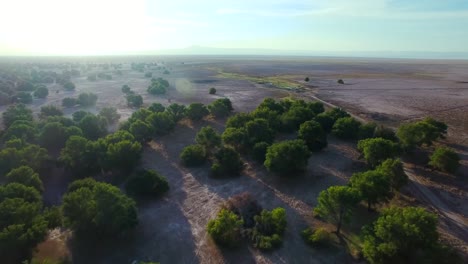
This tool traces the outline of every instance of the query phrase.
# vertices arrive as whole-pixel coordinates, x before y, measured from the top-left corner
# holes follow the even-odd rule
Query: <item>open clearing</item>
[[[220,97],[228,97],[232,102],[236,112],[252,111],[265,97],[281,98],[291,96],[307,99],[315,97],[341,107],[359,117],[395,127],[403,121],[431,116],[449,124],[447,143],[457,151],[463,160],[456,178],[428,170],[423,164],[428,153],[421,153],[421,161],[406,165],[412,182],[403,193],[415,197],[414,202],[425,206],[439,213],[441,220],[440,229],[446,239],[467,254],[468,206],[468,89],[468,62],[358,59],[292,58],[273,59],[266,57],[245,58],[241,57],[166,57],[153,60],[163,60],[172,70],[168,76],[155,71],[153,76],[168,79],[173,89],[166,95],[157,97],[147,94],[146,89],[150,81],[140,73],[124,68],[122,76],[113,76],[112,80],[87,81],[86,76],[72,79],[77,88],[75,92],[65,92],[57,85],[49,85],[50,94],[47,100],[34,100],[32,107],[37,112],[42,105],[50,103],[60,105],[63,98],[86,92],[96,93],[99,97],[96,107],[87,110],[94,112],[105,106],[116,106],[124,121],[134,110],[126,106],[125,97],[119,88],[126,83],[137,93],[143,95],[145,106],[155,101],[167,105],[171,102],[187,104],[194,102],[208,103]],[[311,216],[318,192],[332,185],[345,184],[352,173],[363,168],[354,144],[330,138],[328,147],[310,158],[308,172],[291,179],[283,179],[271,175],[262,167],[248,160],[246,169],[240,177],[225,179],[213,179],[208,176],[208,167],[187,170],[180,165],[178,157],[183,147],[194,142],[195,135],[199,128],[209,124],[222,133],[225,120],[206,120],[195,124],[187,122],[178,125],[173,133],[155,140],[145,147],[142,166],[154,169],[167,177],[171,188],[167,195],[139,206],[140,224],[134,232],[112,241],[81,245],[77,240],[68,242],[73,263],[130,263],[134,260],[151,260],[165,263],[357,263],[345,249],[315,250],[306,245],[300,237],[300,231],[309,225],[325,225]],[[228,197],[246,191],[250,192],[266,210],[279,206],[286,208],[288,224],[283,246],[278,250],[268,253],[245,247],[232,251],[220,250],[206,234],[205,227],[209,219],[215,216],[221,203]],[[47,186],[52,186],[47,182],[55,182],[54,187],[46,190],[47,203],[58,204],[69,180],[54,176],[43,181]],[[275,80],[281,80],[281,86],[292,84],[303,87],[302,92],[275,88]],[[217,95],[207,95],[210,87],[217,88]],[[79,108],[65,109],[65,114],[71,114]],[[346,85],[337,85],[336,79],[343,79]],[[131,63],[132,58],[119,58]],[[308,75],[310,82],[303,82]]]

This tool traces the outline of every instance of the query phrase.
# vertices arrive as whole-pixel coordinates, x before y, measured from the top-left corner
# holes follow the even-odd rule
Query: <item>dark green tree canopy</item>
[[[429,263],[422,260],[420,254],[427,255],[438,244],[437,221],[437,216],[428,212],[424,208],[408,207],[403,208],[393,207],[388,209],[385,209],[375,223],[365,230],[364,237],[363,253],[365,258],[372,264],[385,263]],[[441,263],[439,262],[430,262],[433,263]]]
[[[190,145],[185,147],[182,151],[180,155],[180,158],[184,166],[191,167],[199,166],[203,164],[206,161],[207,155],[206,151],[204,146],[196,144],[197,145]]]
[[[300,172],[305,170],[308,162],[308,158],[310,157],[310,153],[304,141],[302,140],[289,140],[273,144],[273,145],[268,148],[264,164],[268,170],[277,173],[281,175],[292,175],[295,173]]]
[[[429,165],[437,169],[447,172],[451,173],[455,173],[460,166],[460,158],[457,153],[452,150],[452,149],[445,147],[437,147],[434,152],[430,157],[430,160]]]
[[[324,131],[319,123],[315,121],[307,121],[300,125],[298,138],[304,140],[306,143],[310,151],[318,151],[326,147],[328,143],[327,142],[327,137],[325,131]]]
[[[200,129],[195,138],[197,144],[204,146],[208,151],[212,150],[217,147],[221,146],[221,137],[211,126],[207,126]]]
[[[399,147],[397,144],[389,140],[381,138],[371,138],[367,139],[358,141],[358,149],[363,155],[366,161],[371,167],[375,167],[387,159],[396,157],[400,154]]]
[[[336,136],[342,139],[350,140],[353,139],[357,139],[359,134],[359,130],[361,125],[361,123],[355,119],[351,117],[344,117],[336,120],[334,124],[332,129],[332,133]]]
[[[64,195],[62,208],[66,225],[76,231],[103,236],[114,235],[120,233],[136,226],[138,222],[137,215],[137,209],[134,201],[126,196],[115,186],[105,183],[99,182],[89,179],[76,181],[79,182],[71,185],[68,192]],[[82,185],[80,181],[85,181]]]
[[[161,175],[157,172],[153,170],[140,170],[135,173],[127,182],[125,186],[127,193],[131,195],[138,196],[157,196],[163,194],[169,190],[169,185],[165,177]]]
[[[14,182],[22,184],[26,186],[32,187],[36,189],[38,191],[42,193],[44,189],[43,184],[37,173],[35,173],[33,169],[27,166],[21,166],[12,170],[7,174],[6,175],[6,179],[8,183],[12,183]]]
[[[318,205],[314,208],[314,212],[321,217],[328,220],[337,225],[337,230],[335,231],[339,234],[341,229],[342,223],[349,221],[354,209],[361,199],[360,195],[358,191],[348,186],[332,186],[325,190],[320,192],[318,199]]]
[[[359,173],[354,173],[350,179],[350,185],[355,188],[360,192],[362,198],[367,201],[369,211],[371,206],[378,203],[387,201],[389,199],[393,196],[390,179],[387,175],[378,170]]]
[[[187,111],[186,113],[188,118],[195,121],[203,119],[203,117],[207,116],[209,113],[209,112],[205,105],[204,105],[200,103],[192,103],[187,107]]]
[[[16,121],[18,120],[33,121],[33,118],[32,111],[23,104],[18,104],[13,106],[9,106],[6,111],[2,114],[3,120],[3,124],[7,127],[8,127]]]

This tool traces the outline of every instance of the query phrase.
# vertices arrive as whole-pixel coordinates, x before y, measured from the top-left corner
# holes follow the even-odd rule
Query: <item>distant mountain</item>
[[[359,57],[392,58],[404,58],[427,59],[468,59],[468,52],[441,52],[419,51],[359,51],[355,52],[343,51],[319,51],[297,50],[286,50],[264,49],[253,49],[231,48],[220,48],[200,46],[191,46],[191,47],[180,49],[169,49],[146,52],[141,52],[141,54],[156,55],[253,55],[266,56],[270,55],[293,56],[314,56],[337,57]]]

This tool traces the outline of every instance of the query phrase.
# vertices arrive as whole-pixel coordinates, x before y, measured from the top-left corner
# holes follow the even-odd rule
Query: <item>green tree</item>
[[[238,152],[236,152],[233,148],[229,147],[222,147],[216,152],[215,156],[216,160],[212,166],[211,171],[213,176],[218,177],[225,176],[223,175],[232,176],[239,175],[242,170],[244,166],[242,161]]]
[[[2,216],[0,220],[0,255],[3,261],[7,261],[11,260],[14,263],[21,261],[23,257],[29,255],[35,246],[46,238],[48,227],[48,223],[43,214],[43,207],[40,195],[38,191],[32,187],[28,187],[18,183],[8,183],[10,184],[0,186],[0,215]]]
[[[68,169],[78,176],[91,175],[99,171],[99,157],[94,144],[90,141],[83,137],[79,136],[71,136],[67,141],[64,148],[62,150],[59,159],[65,166]]]
[[[27,144],[20,140],[16,140],[14,145],[11,141],[6,142],[6,148],[0,150],[0,174],[4,174],[11,170],[20,166],[24,165],[28,166],[37,171],[38,170],[44,168],[45,163],[49,160],[49,156],[47,154],[47,150],[39,147],[39,146],[31,144]]]
[[[220,146],[221,144],[221,137],[211,126],[208,126],[201,128],[199,132],[196,134],[195,141],[200,145],[204,146],[208,152],[212,151],[215,148]]]
[[[78,104],[78,100],[75,98],[74,98],[67,97],[62,99],[62,106],[68,108],[73,107]]]
[[[33,115],[31,110],[27,108],[24,104],[17,104],[19,105],[9,106],[7,109],[2,115],[3,119],[3,123],[5,126],[7,128],[16,121],[18,120],[33,121]]]
[[[216,218],[209,221],[207,227],[207,231],[217,243],[226,246],[230,247],[234,247],[239,245],[241,240],[241,229],[244,222],[234,213],[224,209],[222,209],[218,214]]]
[[[272,143],[274,139],[274,132],[270,127],[268,121],[264,119],[257,118],[251,121],[250,121],[245,124],[245,128],[247,133],[247,143],[253,146],[255,144],[259,142],[263,142]]]
[[[33,98],[30,92],[17,92],[17,94],[15,96],[16,99],[19,103],[24,104],[28,104],[32,103],[33,99]]]
[[[126,95],[127,105],[130,107],[140,108],[143,104],[143,97],[140,95],[130,94],[130,93]]]
[[[315,121],[307,121],[300,125],[300,126],[298,138],[304,140],[306,143],[310,151],[318,151],[326,147],[328,143],[327,144],[327,139],[325,131],[324,131],[319,123]]]
[[[107,163],[107,169],[111,170],[114,169],[118,169],[126,173],[132,171],[136,166],[140,160],[141,156],[142,147],[140,143],[136,142],[132,142],[128,140],[124,140],[117,143],[109,144],[107,147],[106,157]]]
[[[94,140],[95,140],[103,136],[107,133],[107,126],[106,121],[104,118],[100,117],[90,114],[89,114],[82,118],[78,124],[78,126],[82,131],[84,136],[89,139]]]
[[[241,151],[246,145],[247,141],[248,138],[246,129],[242,128],[237,128],[229,127],[223,132],[222,136],[222,140],[224,143],[233,147],[237,150]]]
[[[137,213],[137,209],[134,201],[126,196],[116,187],[107,183],[97,182],[91,179],[77,180],[69,186],[68,192],[64,195],[62,207],[65,223],[69,227],[78,232],[84,232],[92,234],[104,236],[117,234],[134,227],[138,224]]]
[[[357,138],[359,134],[359,129],[361,125],[361,123],[353,118],[351,117],[345,117],[343,118],[339,118],[334,124],[332,129],[332,133],[339,138],[349,140],[353,139],[357,139]]]
[[[64,83],[63,86],[65,90],[70,91],[75,90],[75,84],[69,81],[68,81]]]
[[[367,122],[369,123],[362,124],[359,129],[358,138],[361,139],[366,139],[375,137],[375,133],[377,126],[377,124],[373,122]]]
[[[169,105],[166,110],[172,117],[172,119],[176,122],[180,121],[181,119],[185,117],[186,113],[186,109],[185,105],[183,105],[174,103],[170,105]]]
[[[48,88],[46,86],[42,85],[40,86],[38,86],[34,92],[33,95],[38,98],[46,98],[48,96],[49,92]]]
[[[226,105],[219,99],[212,102],[212,103],[208,105],[208,109],[211,115],[218,118],[223,117],[225,117],[229,115],[230,111]]]
[[[148,117],[146,118],[146,122],[151,125],[154,132],[158,135],[165,135],[172,131],[175,127],[175,123],[171,116],[166,112],[158,112],[152,114]]]
[[[166,110],[164,106],[162,104],[158,103],[153,103],[148,107],[148,111],[149,110],[154,113],[163,112]]]
[[[195,121],[203,119],[203,117],[204,117],[209,114],[209,112],[205,105],[204,105],[200,103],[191,103],[187,108],[187,117],[190,119]]]
[[[321,113],[316,115],[313,119],[315,121],[320,124],[324,131],[327,133],[331,132],[333,126],[335,122],[333,118],[326,112],[325,113]]]
[[[191,167],[199,166],[203,164],[206,160],[207,155],[206,152],[205,148],[201,145],[196,144],[198,145],[190,145],[185,147],[182,151],[180,155],[180,158],[184,166]]]
[[[42,107],[41,108],[40,113],[40,117],[42,118],[46,118],[50,116],[63,116],[63,112],[59,107],[52,105],[47,105]]]
[[[226,123],[226,127],[229,128],[241,128],[245,126],[247,122],[252,121],[254,118],[251,114],[247,113],[238,113],[228,118]]]
[[[27,166],[21,166],[19,167],[14,169],[9,172],[6,176],[7,183],[14,183],[12,182],[23,184],[23,185],[35,188],[38,191],[42,193],[44,190],[43,184],[37,173],[35,173],[33,169]]]
[[[108,124],[112,124],[116,122],[120,119],[120,114],[118,114],[117,109],[114,107],[105,107],[101,109],[99,113],[99,116],[106,118]]]
[[[305,170],[308,162],[308,158],[310,157],[310,153],[303,140],[288,140],[282,142],[276,143],[270,146],[267,151],[266,158],[264,164],[266,168],[270,171],[277,173],[281,175],[290,175],[295,173],[300,172]]]
[[[429,165],[440,170],[445,171],[451,173],[455,173],[460,165],[460,158],[457,153],[452,150],[452,149],[445,147],[437,147],[432,155],[431,154]]]
[[[161,175],[157,172],[153,170],[140,170],[133,175],[127,182],[125,186],[126,190],[130,195],[139,196],[155,196],[163,194],[169,190],[169,185],[165,177]]]
[[[140,120],[136,120],[135,122],[131,123],[129,130],[137,141],[141,142],[145,142],[150,141],[154,132],[152,126],[147,123]]]
[[[123,85],[121,89],[121,91],[125,94],[129,94],[131,90],[131,88],[127,85]]]
[[[437,244],[438,239],[437,226],[437,216],[428,212],[423,208],[411,207],[400,208],[396,207],[392,207],[384,210],[378,219],[370,226],[364,229],[364,234],[363,253],[366,260],[373,264],[396,263],[426,263],[421,256],[429,253]],[[428,263],[442,263],[436,261]]]
[[[342,226],[343,222],[348,222],[350,219],[356,206],[359,202],[361,198],[358,191],[350,187],[346,186],[331,186],[327,190],[321,191],[318,197],[318,204],[314,209],[314,213],[325,219],[334,223],[337,227],[336,233],[339,234]]]
[[[213,95],[216,94],[217,90],[216,92],[216,89],[213,87],[209,89],[209,94]]]
[[[371,167],[375,167],[387,159],[396,157],[400,154],[399,151],[399,146],[395,143],[389,140],[381,138],[371,138],[367,139],[361,140],[358,143],[358,149],[363,155],[366,161]]]
[[[425,120],[404,124],[399,127],[396,134],[401,143],[405,148],[410,149],[425,144],[431,146],[433,141],[439,138],[443,138],[445,134],[448,126],[441,122],[436,121],[430,118],[423,119]]]
[[[391,185],[390,178],[385,175],[385,174],[378,170],[374,170],[365,172],[353,174],[350,180],[350,185],[359,191],[362,198],[367,201],[368,209],[369,211],[371,208],[371,206],[380,202],[384,202],[391,198],[394,195],[391,191]]]
[[[270,211],[263,210],[259,215],[255,216],[255,226],[253,229],[251,237],[255,247],[262,249],[271,249],[280,245],[282,241],[281,236],[286,228],[287,223],[286,216],[286,212],[284,208],[276,208]]]
[[[387,159],[378,166],[377,166],[376,170],[382,173],[388,177],[390,181],[390,184],[392,191],[398,191],[404,186],[408,183],[409,179],[404,170],[402,162],[398,159]]]
[[[8,141],[8,140],[16,138],[21,139],[27,142],[31,142],[32,143],[36,141],[37,135],[37,130],[33,123],[29,121],[21,120],[17,120],[10,126],[4,131],[3,138],[4,141]]]
[[[83,107],[86,107],[95,106],[95,105],[97,101],[98,97],[96,94],[92,93],[80,93],[78,99],[78,104]]]

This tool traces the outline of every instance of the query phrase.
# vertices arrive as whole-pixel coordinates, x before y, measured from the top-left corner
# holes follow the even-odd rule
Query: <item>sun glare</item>
[[[5,42],[19,50],[24,50],[46,54],[61,54],[74,55],[97,54],[107,54],[138,49],[153,48],[146,46],[145,33],[151,29],[151,21],[146,14],[144,0],[119,1],[111,0],[85,0],[76,2],[58,0],[30,1],[19,0],[6,2],[6,10],[10,11],[0,16],[0,33],[2,38],[6,38]]]

